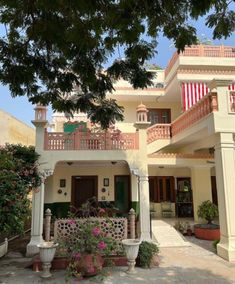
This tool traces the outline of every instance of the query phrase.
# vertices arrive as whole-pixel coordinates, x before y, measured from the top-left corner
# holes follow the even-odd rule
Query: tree
[[[0,232],[7,235],[23,233],[25,220],[30,216],[29,211],[29,200],[27,197],[30,191],[31,187],[37,187],[41,184],[41,179],[38,173],[36,163],[39,156],[35,151],[34,147],[29,147],[18,145],[7,144],[6,146],[0,148]]]
[[[106,93],[114,91],[113,82],[121,77],[130,82],[134,88],[144,88],[152,84],[152,74],[146,72],[144,65],[145,61],[150,59],[155,53],[157,35],[162,31],[164,35],[173,41],[178,51],[183,50],[186,45],[190,45],[197,42],[195,27],[189,24],[189,19],[196,19],[210,12],[206,19],[207,26],[214,29],[213,38],[229,37],[235,28],[235,14],[231,7],[233,0],[209,0],[205,1],[189,0],[180,0],[176,1],[168,0],[161,1],[157,0],[71,0],[67,1],[59,0],[0,0],[0,22],[5,26],[6,34],[0,38],[0,81],[4,84],[8,84],[13,97],[26,95],[32,103],[51,104],[54,110],[67,112],[80,111],[87,113],[92,122],[99,122],[103,128],[107,128],[110,123],[123,118],[123,109],[117,105],[115,100],[105,98]],[[113,60],[109,68],[104,72],[104,65],[118,46],[124,47],[125,60]],[[74,96],[66,95],[73,91]]]

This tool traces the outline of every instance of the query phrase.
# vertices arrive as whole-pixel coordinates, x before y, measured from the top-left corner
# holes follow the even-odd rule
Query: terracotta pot
[[[80,260],[80,261],[77,262],[77,271],[81,273],[83,276],[87,276],[88,277],[97,275],[102,269],[103,268],[104,260],[102,256],[97,254],[83,254]]]
[[[194,225],[194,233],[196,238],[207,240],[216,240],[220,239],[220,231],[219,226],[214,224],[210,225],[204,225],[196,224],[198,225]]]

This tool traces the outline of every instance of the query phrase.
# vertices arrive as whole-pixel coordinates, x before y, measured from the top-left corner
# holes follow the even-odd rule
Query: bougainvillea
[[[30,215],[30,202],[28,198],[31,189],[39,186],[41,182],[41,179],[37,169],[37,161],[39,156],[35,151],[34,147],[30,146],[30,147],[18,145],[5,144],[7,145],[0,148],[0,232],[5,235],[20,234],[24,232],[24,223]]]

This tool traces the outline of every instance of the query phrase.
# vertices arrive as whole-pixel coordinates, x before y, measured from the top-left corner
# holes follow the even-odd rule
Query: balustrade
[[[170,131],[171,125],[169,124],[155,124],[147,129],[147,142],[148,144],[159,139],[170,139]]]
[[[221,46],[200,45],[199,45],[194,45],[190,47],[186,47],[184,51],[179,54],[176,51],[173,56],[169,62],[167,67],[165,70],[165,77],[167,77],[167,76],[177,60],[179,56],[183,56],[202,57],[220,57],[235,58],[235,51],[234,47],[226,46],[221,45]]]
[[[93,133],[89,131],[86,132],[76,131],[72,133],[65,133],[55,132],[49,133],[45,130],[45,138],[44,149],[47,150],[125,150],[138,149],[139,141],[138,132],[134,133],[109,132],[103,132]]]
[[[216,93],[210,93],[204,97],[193,106],[186,112],[183,114],[172,123],[171,128],[172,136],[173,136],[186,129],[204,117],[208,115],[208,114],[218,110],[217,99]]]

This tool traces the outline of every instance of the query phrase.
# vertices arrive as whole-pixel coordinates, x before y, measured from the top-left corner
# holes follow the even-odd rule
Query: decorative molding
[[[182,153],[155,153],[147,156],[150,158],[175,158],[192,159],[214,159],[214,155],[210,154],[200,154]]]
[[[235,71],[229,70],[224,70],[208,69],[180,69],[180,67],[177,71],[177,74],[207,74],[218,75],[216,74],[225,75],[235,75]]]
[[[45,179],[48,177],[53,175],[54,170],[50,169],[44,169],[40,174],[43,182],[45,182]]]

